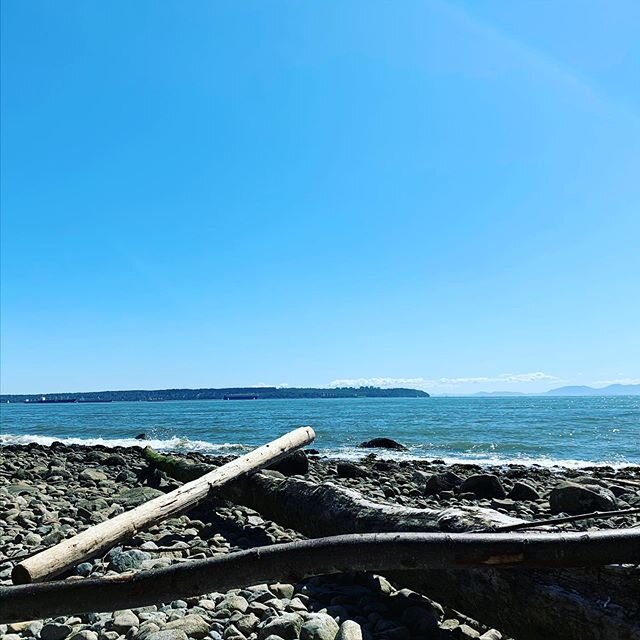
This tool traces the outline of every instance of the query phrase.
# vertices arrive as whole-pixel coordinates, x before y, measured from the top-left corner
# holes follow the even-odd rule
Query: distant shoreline
[[[187,400],[212,400],[245,401],[265,399],[366,398],[430,398],[428,393],[420,390],[403,388],[383,389],[376,387],[309,388],[246,387],[244,388],[227,388],[140,390],[132,390],[38,394],[6,394],[0,396],[1,403],[16,403],[39,404],[80,403],[119,401],[164,401]]]

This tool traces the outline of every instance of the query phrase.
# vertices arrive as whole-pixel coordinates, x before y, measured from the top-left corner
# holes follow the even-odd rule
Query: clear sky
[[[503,389],[537,391],[557,386],[640,380],[640,2],[623,0],[354,2],[314,2],[2,0],[2,391],[8,393],[114,389],[285,384],[306,386],[353,380],[419,386],[437,393]]]

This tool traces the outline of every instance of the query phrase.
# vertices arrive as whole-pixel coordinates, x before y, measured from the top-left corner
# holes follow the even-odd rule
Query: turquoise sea
[[[621,464],[640,463],[640,396],[618,397],[556,397],[369,399],[257,400],[250,401],[118,402],[99,404],[3,404],[0,408],[1,429],[0,444],[36,442],[48,444],[55,440],[85,444],[126,445],[150,445],[167,450],[197,450],[205,453],[236,452],[261,444],[297,426],[310,425],[316,430],[317,440],[313,446],[334,456],[356,458],[369,452],[355,446],[362,441],[380,436],[392,437],[410,448],[405,454],[377,451],[380,455],[488,463],[515,462],[549,465]],[[134,439],[141,432],[147,435],[147,443]]]

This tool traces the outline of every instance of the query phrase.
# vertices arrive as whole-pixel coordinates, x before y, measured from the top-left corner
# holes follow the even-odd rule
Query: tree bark
[[[308,576],[346,571],[396,571],[400,569],[467,568],[471,566],[514,567],[582,567],[614,562],[640,562],[640,531],[604,531],[587,534],[564,533],[542,534],[452,534],[390,533],[337,536],[262,547],[205,560],[188,562],[152,571],[124,574],[112,578],[71,580],[14,587],[0,587],[0,619],[3,623],[87,612],[101,612],[149,605],[211,592],[281,580],[294,583]]]
[[[414,572],[386,572],[388,577],[424,593],[485,623],[504,630],[520,640],[538,640],[542,638],[565,638],[569,640],[635,640],[640,637],[640,567],[604,566],[591,569],[518,570],[500,571],[490,568],[462,570],[437,569]],[[319,485],[295,478],[283,479],[266,471],[231,483],[218,492],[220,496],[253,508],[266,517],[311,537],[353,533],[405,531],[427,531],[460,532],[482,529],[489,530],[521,522],[490,509],[456,508],[439,511],[415,509],[377,503],[366,499],[356,492],[327,482]],[[164,470],[171,474],[171,457],[163,456]]]
[[[118,542],[162,520],[187,511],[208,496],[212,489],[221,486],[242,475],[264,467],[281,459],[291,452],[313,441],[315,434],[309,426],[295,430],[232,461],[213,470],[167,494],[154,499],[114,518],[96,525],[72,537],[21,562],[14,567],[11,577],[15,585],[45,580],[57,575],[104,550],[112,547]]]

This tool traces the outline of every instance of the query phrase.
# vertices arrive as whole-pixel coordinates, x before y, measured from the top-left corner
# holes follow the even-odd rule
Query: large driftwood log
[[[309,426],[295,430],[232,461],[219,467],[165,495],[152,500],[120,515],[89,528],[79,534],[37,554],[14,566],[12,578],[15,585],[44,580],[55,576],[84,560],[93,557],[103,550],[113,547],[116,543],[162,520],[187,511],[207,497],[212,489],[221,486],[247,473],[264,467],[281,459],[291,452],[313,441],[315,434]]]
[[[604,531],[587,534],[556,533],[552,534],[425,534],[414,533],[392,534],[364,534],[315,539],[252,549],[210,559],[190,562],[152,571],[124,574],[110,578],[62,581],[14,587],[0,587],[0,622],[11,622],[87,612],[101,612],[143,606],[230,588],[281,580],[296,582],[308,576],[346,571],[386,571],[478,566],[507,567],[553,567],[590,566],[613,562],[640,562],[640,531]]]
[[[438,569],[416,572],[386,572],[387,576],[486,623],[502,629],[521,640],[538,640],[543,637],[573,640],[634,640],[640,636],[640,570],[636,567],[603,566],[596,569],[534,570],[525,569],[502,571],[487,568],[463,570]],[[487,509],[445,509],[441,511],[411,509],[372,502],[355,492],[327,482],[319,485],[295,478],[282,479],[268,472],[261,472],[227,485],[218,495],[254,508],[266,517],[313,537],[361,532],[405,531],[447,531],[460,532],[483,528],[489,530],[520,521]],[[171,457],[163,456],[163,468],[171,475]]]
[[[313,537],[329,536],[350,533],[397,532],[465,532],[478,529],[490,531],[494,528],[519,524],[525,522],[491,509],[476,507],[455,507],[444,509],[421,509],[374,502],[363,497],[360,493],[329,482],[318,484],[295,478],[283,479],[267,472],[242,478],[219,489],[216,493],[222,497],[248,506],[266,515],[271,519]],[[143,452],[150,464],[178,480],[187,481],[214,468],[204,464],[192,464],[180,458],[161,454],[148,447]],[[314,523],[308,522],[310,515]]]

